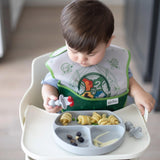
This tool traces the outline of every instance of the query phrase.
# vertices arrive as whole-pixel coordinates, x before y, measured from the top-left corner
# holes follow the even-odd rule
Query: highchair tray
[[[82,155],[84,160],[88,160],[89,157],[95,160],[118,159],[130,159],[139,157],[142,153],[146,150],[150,143],[150,137],[143,118],[140,113],[136,106],[137,105],[132,104],[122,109],[115,111],[114,113],[119,119],[120,123],[119,125],[122,129],[124,126],[123,122],[130,121],[136,126],[140,126],[142,128],[143,136],[141,139],[136,139],[132,137],[126,132],[122,133],[119,138],[121,139],[119,148],[115,147],[112,152],[105,152],[101,155],[93,154],[94,155],[89,154],[80,155],[69,152],[64,149],[61,145],[57,145],[57,137],[53,134],[53,130],[59,128],[57,133],[62,133],[61,130],[65,127],[56,122],[60,118],[60,114],[52,114],[45,111],[32,105],[29,105],[26,111],[25,123],[24,125],[21,142],[22,148],[26,155],[34,159],[45,160],[78,160],[82,159]],[[89,131],[93,127],[93,131],[96,126],[91,126],[90,128],[88,125]],[[76,127],[76,130],[73,129],[72,131],[79,131],[79,128]],[[53,121],[56,124],[53,129]],[[75,125],[65,126],[68,127],[72,127]],[[71,148],[75,146],[69,144]],[[95,136],[94,133],[90,135]],[[71,131],[70,134],[74,134]],[[84,137],[86,141],[87,142],[86,138]],[[78,127],[81,125],[77,125]],[[83,128],[82,133],[83,135]]]

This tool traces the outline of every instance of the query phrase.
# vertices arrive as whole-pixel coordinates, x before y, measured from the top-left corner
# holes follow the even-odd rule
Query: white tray
[[[150,142],[150,137],[144,121],[143,118],[140,113],[136,106],[137,105],[132,104],[132,105],[126,107],[122,109],[115,112],[124,122],[127,121],[131,121],[135,126],[139,126],[142,127],[143,135],[144,135],[142,139],[138,140],[132,137],[131,138],[127,132],[126,132],[124,137],[124,141],[121,146],[114,151],[107,154],[101,155],[91,156],[82,156],[68,152],[59,147],[55,142],[55,139],[53,133],[53,123],[59,114],[52,114],[48,113],[45,111],[34,106],[28,106],[28,108],[26,112],[26,116],[25,123],[22,135],[21,143],[23,151],[30,157],[34,159],[45,160],[81,160],[82,158],[83,157],[83,160],[88,160],[89,157],[93,160],[119,159],[130,159],[140,157],[140,156],[146,149],[149,146]]]

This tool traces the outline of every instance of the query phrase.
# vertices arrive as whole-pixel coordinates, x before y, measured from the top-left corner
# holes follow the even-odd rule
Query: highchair
[[[136,125],[141,126],[143,134],[142,138],[138,140],[132,137],[126,131],[124,141],[120,146],[120,147],[113,151],[107,154],[90,156],[85,156],[81,155],[73,154],[64,150],[55,143],[55,139],[53,133],[53,123],[56,118],[59,114],[55,113],[56,114],[46,112],[43,108],[43,103],[41,93],[41,81],[44,77],[48,71],[45,66],[45,62],[49,59],[50,52],[34,59],[32,63],[32,75],[31,84],[29,88],[24,95],[21,101],[19,111],[20,121],[22,130],[21,145],[23,151],[24,151],[26,160],[32,159],[47,160],[82,160],[80,159],[87,160],[89,158],[93,160],[102,160],[125,159],[138,159],[148,147],[150,143],[150,136],[146,127],[145,120],[141,115],[135,104],[132,104],[119,110],[115,111],[118,116],[122,118],[123,121],[130,121]]]

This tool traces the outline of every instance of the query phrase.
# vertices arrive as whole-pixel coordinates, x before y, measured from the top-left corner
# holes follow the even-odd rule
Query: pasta
[[[106,118],[107,116],[107,114],[102,114],[102,118]]]
[[[98,124],[99,125],[115,125],[119,124],[119,120],[113,115],[109,115],[109,117],[107,114],[103,114],[101,115],[96,112],[94,112],[93,111],[92,116],[84,115],[79,115],[77,119],[79,124],[84,125]],[[68,122],[69,124],[72,120],[72,116],[71,113],[67,112],[63,113],[63,114],[60,119],[60,122],[64,125],[68,125]]]
[[[108,118],[106,114],[102,114],[102,116],[99,114],[95,112],[94,111],[91,117],[86,115],[79,115],[78,118],[78,123],[82,125],[98,124],[99,125],[115,125],[119,124],[119,122],[117,118],[113,115],[110,115]]]
[[[79,115],[78,118],[78,123],[82,125],[90,125],[91,123],[91,117],[86,115]]]
[[[69,124],[72,120],[72,115],[70,113],[66,112],[61,116],[60,121],[63,125],[68,125],[68,122]]]
[[[99,138],[109,133],[109,131],[106,132],[99,135],[94,139],[93,140],[94,145],[98,147],[104,147],[112,144],[119,140],[118,138],[112,139],[108,141],[104,142],[99,141],[98,138]]]
[[[111,125],[110,120],[109,122],[108,118],[103,118],[98,121],[98,125]]]
[[[97,122],[101,119],[101,115],[97,114],[99,113],[93,112],[91,119],[91,123],[99,123]]]
[[[109,122],[113,125],[115,125],[119,124],[119,122],[117,118],[113,115],[110,115],[108,118]]]

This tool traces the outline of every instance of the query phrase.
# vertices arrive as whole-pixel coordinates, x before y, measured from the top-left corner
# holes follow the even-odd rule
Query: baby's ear
[[[116,36],[112,35],[108,42],[107,41],[107,46],[106,47],[107,49],[110,45],[114,37],[115,39],[115,37]]]

